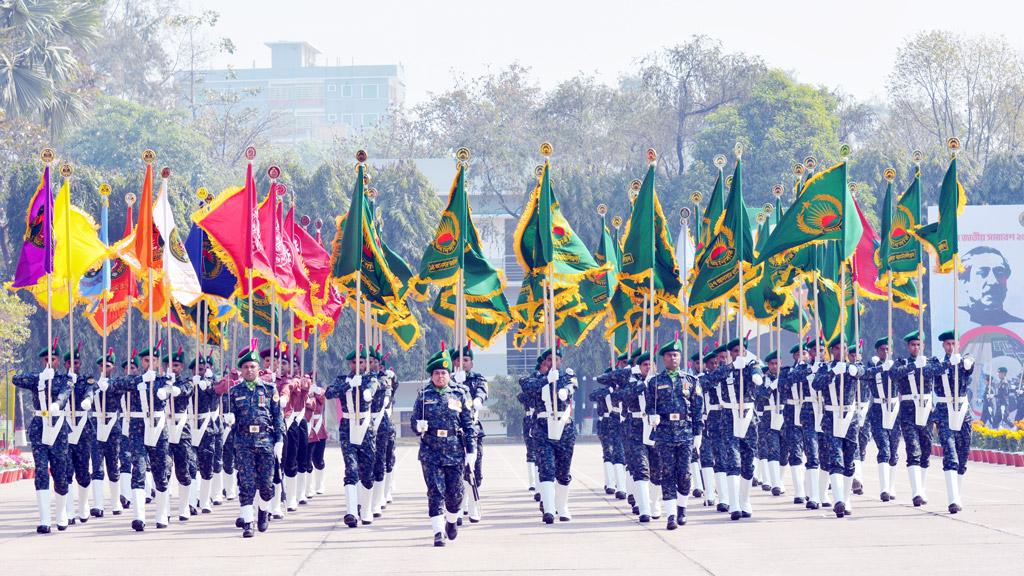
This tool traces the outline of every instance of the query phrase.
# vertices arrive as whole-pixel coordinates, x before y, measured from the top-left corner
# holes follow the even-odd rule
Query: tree
[[[687,43],[668,48],[644,58],[641,63],[641,77],[644,88],[652,92],[661,104],[665,118],[674,126],[673,158],[664,161],[674,163],[676,175],[681,175],[685,172],[693,138],[700,129],[700,123],[706,116],[727,105],[741,101],[749,92],[765,68],[760,58],[738,53],[725,53],[719,41],[698,34]]]

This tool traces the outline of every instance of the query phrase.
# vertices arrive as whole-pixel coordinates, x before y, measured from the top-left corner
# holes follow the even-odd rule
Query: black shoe
[[[259,532],[264,532],[268,529],[269,523],[269,514],[265,511],[259,510],[257,514],[257,528]]]
[[[793,503],[796,504],[803,504],[805,503],[805,499],[801,497],[796,497],[793,499]]]
[[[808,509],[813,510],[818,510],[820,506],[818,503],[812,501],[808,501],[805,507]]]
[[[145,523],[144,521],[137,519],[132,521],[131,526],[133,530],[140,532],[144,531]]]
[[[49,526],[39,525],[41,526],[37,526],[36,532],[39,534],[49,534],[51,530]]]
[[[863,495],[863,484],[858,480],[854,478],[852,485],[852,493],[856,495]]]
[[[781,496],[782,492],[781,488],[777,487],[773,487],[771,491],[772,496]]]
[[[560,522],[570,522],[572,518],[564,516],[560,516],[559,519]]]
[[[837,518],[843,518],[845,515],[845,507],[844,503],[840,501],[834,505],[833,510]]]
[[[913,500],[913,504],[915,507],[919,507],[925,503],[924,499],[920,496],[914,496]]]
[[[741,519],[742,515],[741,511],[736,511],[731,513],[730,518],[733,521],[737,521]]]
[[[369,520],[361,519],[360,520],[362,525],[372,525],[372,515],[371,518]]]
[[[191,516],[195,516],[198,515],[198,512],[195,506],[190,505],[189,507],[189,511]]]
[[[72,516],[73,517],[69,518],[69,524],[67,525],[71,526],[75,525],[76,521],[76,518]]]
[[[618,500],[625,500],[627,497],[626,493],[621,491],[619,492],[615,492],[615,498]]]
[[[544,523],[547,524],[553,524],[554,520],[554,518],[553,514],[549,513],[544,513],[542,517]]]
[[[440,532],[434,533],[434,547],[443,547],[446,545],[445,543],[443,534]]]
[[[651,519],[649,515],[640,515],[639,520],[640,523],[646,523],[650,522],[650,518]]]
[[[761,487],[762,491],[769,492],[773,490],[773,488],[767,484],[762,482]]]
[[[677,507],[676,522],[679,526],[683,526],[687,523],[686,512],[686,507]]]
[[[458,523],[446,522],[445,525],[445,534],[449,540],[456,540],[458,533]]]
[[[692,492],[692,496],[695,498],[699,498],[703,497],[703,491],[695,488]]]
[[[188,521],[190,517],[188,516],[179,516],[179,521],[182,522],[186,522]]]
[[[540,496],[539,492],[535,492],[533,497],[534,501],[539,502],[541,502],[541,494]]]
[[[948,506],[948,510],[950,514],[955,514],[961,511],[963,509],[958,505],[954,503],[953,503]]]
[[[604,490],[606,495],[611,495],[615,494],[615,492],[614,488],[609,487],[605,485]]]
[[[631,510],[632,514],[636,515],[639,514],[639,507],[635,505],[633,505]]]
[[[635,506],[636,504],[634,496],[631,494],[627,496],[627,501],[630,506]]]
[[[343,519],[344,523],[350,528],[356,528],[358,525],[358,520],[354,515],[350,514],[346,514]]]
[[[456,521],[456,526],[462,526],[463,521],[462,517],[458,517]]]
[[[670,531],[676,529],[677,527],[676,517],[673,515],[669,515],[667,519],[666,529]]]
[[[719,512],[727,512],[729,511],[729,507],[728,505],[723,503],[719,503],[715,509]]]
[[[122,511],[120,510],[112,510],[112,515],[117,516],[121,515]]]
[[[288,507],[286,508],[287,512],[295,512],[297,511],[297,507]],[[377,515],[375,515],[373,516],[377,517]]]
[[[58,524],[57,527],[58,531],[65,531],[68,527],[70,525],[66,525],[62,526]]]
[[[131,508],[131,502],[123,495],[119,497],[122,508],[126,510]]]
[[[378,512],[374,513],[373,514],[373,518],[380,518],[382,517],[382,513]]]
[[[246,524],[243,518],[241,517],[237,517],[235,521],[235,527],[238,528],[244,528]]]
[[[156,524],[156,528],[159,529],[163,529],[167,528],[167,524],[163,524],[158,522]]]
[[[251,522],[245,523],[242,525],[243,530],[242,534],[243,538],[252,538],[254,535],[253,526]]]
[[[480,522],[480,519],[475,519],[471,517],[470,516],[469,521],[471,524],[475,524]]]
[[[534,492],[536,491],[536,487],[532,486],[531,485],[528,489],[529,492]]]
[[[715,504],[714,500],[709,499],[705,499],[707,500],[704,500],[703,505],[706,507],[714,506]]]
[[[273,520],[280,520],[284,518],[284,515],[279,513],[275,513],[270,515]]]
[[[146,504],[148,504],[152,503],[153,497],[151,496],[147,496],[145,500],[146,502]]]
[[[92,508],[91,510],[90,508],[90,514],[92,517],[101,518],[104,516],[104,511],[101,509],[96,508]]]
[[[222,501],[213,500],[212,503],[213,506],[218,506],[222,505]]]
[[[741,517],[744,518],[749,518],[753,515],[750,512],[744,511],[741,510]]]
[[[212,513],[212,509],[203,507],[201,510],[201,513],[204,514],[208,514]]]
[[[757,478],[753,478],[752,481],[752,486],[755,487],[761,486],[762,484]]]

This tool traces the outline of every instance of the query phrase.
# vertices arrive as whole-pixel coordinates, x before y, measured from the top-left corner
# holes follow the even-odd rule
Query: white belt
[[[917,401],[919,398],[919,396],[912,394],[908,394],[904,395],[901,395],[900,398],[903,401]]]
[[[720,409],[720,405],[716,404],[712,404],[707,406],[707,411],[709,412],[716,411]]]
[[[642,412],[630,412],[630,415],[634,418],[642,418],[646,415]]]
[[[44,417],[52,415],[56,415],[60,413],[60,411],[53,413],[44,412],[44,411],[35,410],[34,412],[33,410],[33,415],[37,417]]]
[[[141,418],[139,419],[149,418],[149,414],[145,412],[130,412],[129,415],[132,418]],[[163,418],[166,414],[161,411],[156,411],[151,415],[155,418]]]
[[[208,412],[197,414],[196,418],[198,419],[213,418],[217,416],[218,412],[214,411],[210,411],[212,412]]]
[[[616,407],[612,407],[610,411],[614,413],[621,413],[622,411],[621,405]]]
[[[533,408],[525,411],[525,415],[528,416],[533,416],[534,414]]]
[[[960,402],[965,402],[968,398],[964,395],[959,396],[937,396],[937,401],[941,403],[952,404],[956,400]]]
[[[843,405],[842,406],[838,405],[828,404],[824,406],[826,410],[832,412],[838,412],[843,413],[855,409],[855,405],[851,404]]]
[[[802,404],[802,401],[798,401],[791,399],[787,399],[785,402],[786,405],[794,406],[800,404]]]
[[[535,414],[535,417],[540,418],[545,418],[549,415],[548,414],[546,411],[543,411]]]
[[[725,402],[721,402],[720,405],[722,409],[733,409],[737,407],[737,403]]]

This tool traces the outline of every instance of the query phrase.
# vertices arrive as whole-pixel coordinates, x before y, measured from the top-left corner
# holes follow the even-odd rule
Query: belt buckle
[[[448,435],[448,430],[437,430],[436,432],[436,436],[440,438],[446,438]]]
[[[680,419],[680,414],[678,413],[673,413],[669,414],[669,420],[672,421],[679,421]]]
[[[259,425],[250,425],[248,428],[248,432],[254,434],[259,433],[260,429]]]

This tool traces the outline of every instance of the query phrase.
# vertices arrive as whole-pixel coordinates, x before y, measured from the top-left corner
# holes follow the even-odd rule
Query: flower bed
[[[23,453],[17,449],[13,449],[6,451],[0,452],[0,484],[13,482],[34,477],[34,465],[31,454]]]
[[[992,429],[977,421],[972,422],[973,444],[969,458],[971,461],[1024,468],[1024,420],[1015,422],[1015,429]],[[941,447],[937,447],[939,450],[937,454],[941,455]]]

